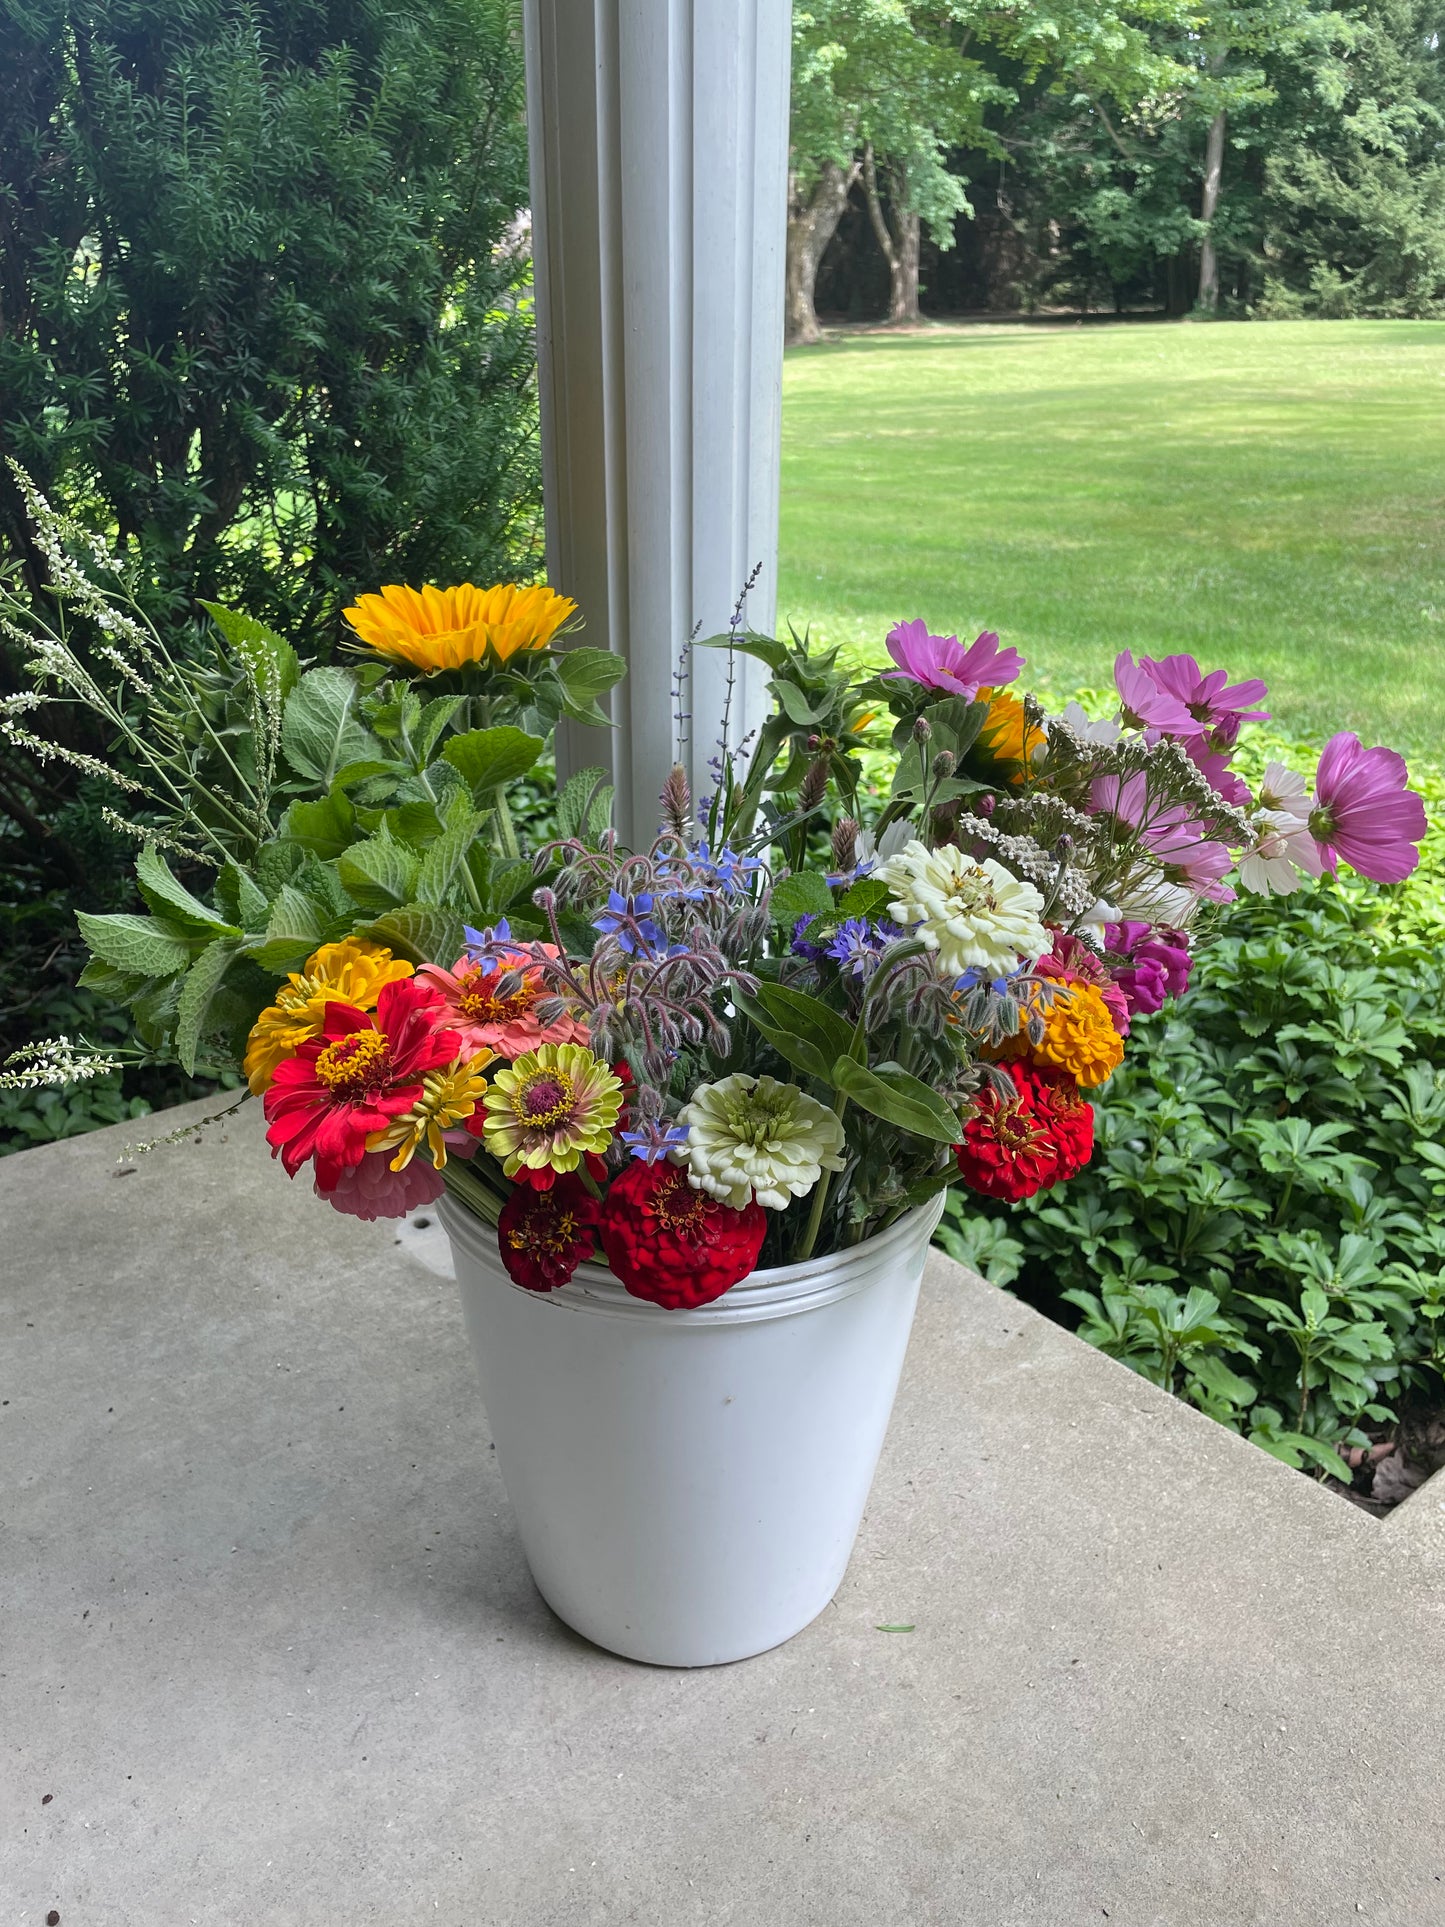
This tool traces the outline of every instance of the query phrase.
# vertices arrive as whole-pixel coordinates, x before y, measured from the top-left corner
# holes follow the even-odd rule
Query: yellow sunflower
[[[443,590],[428,584],[419,591],[394,583],[373,594],[364,594],[342,613],[360,640],[381,655],[429,674],[474,663],[505,663],[517,654],[543,649],[576,612],[575,602],[544,587],[499,584],[483,590],[469,583]]]
[[[326,1003],[339,1000],[362,1010],[374,1009],[383,985],[413,976],[412,964],[392,957],[390,950],[361,939],[348,939],[321,947],[307,962],[304,973],[292,973],[277,994],[276,1002],[261,1013],[250,1033],[243,1066],[252,1094],[261,1095],[268,1089],[278,1063],[295,1053],[300,1044],[321,1033]]]
[[[978,700],[989,700],[989,711],[976,742],[976,749],[990,764],[998,766],[1006,773],[1005,780],[1014,785],[1021,783],[1036,752],[1047,740],[1043,731],[1028,721],[1022,700],[1007,690],[992,691],[984,687],[978,691]]]

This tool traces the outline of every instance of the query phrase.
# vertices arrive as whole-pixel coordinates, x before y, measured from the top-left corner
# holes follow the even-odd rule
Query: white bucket
[[[855,1249],[752,1275],[703,1309],[671,1312],[631,1296],[606,1268],[587,1264],[553,1294],[534,1294],[512,1284],[500,1263],[495,1231],[448,1198],[438,1207],[452,1243],[464,1312],[501,1471],[536,1585],[554,1612],[587,1638],[623,1656],[669,1666],[709,1665],[755,1655],[793,1636],[824,1608],[841,1582],[855,1539],[894,1401],[931,1233],[943,1208],[941,1195]]]

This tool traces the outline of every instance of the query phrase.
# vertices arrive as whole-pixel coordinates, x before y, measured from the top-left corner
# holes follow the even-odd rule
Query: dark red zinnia
[[[1024,1064],[1018,1066],[1028,1087],[1035,1114],[1046,1121],[1059,1156],[1058,1182],[1071,1178],[1091,1160],[1094,1142],[1094,1108],[1081,1096],[1077,1082],[1067,1071],[1051,1066]]]
[[[461,1050],[457,1032],[434,1027],[441,1007],[438,994],[413,978],[383,985],[374,1014],[338,1001],[326,1003],[321,1035],[302,1043],[295,1054],[278,1065],[264,1101],[268,1140],[292,1178],[307,1159],[315,1157],[317,1186],[324,1192],[334,1188],[344,1170],[359,1164],[365,1154],[367,1134],[384,1129],[419,1099],[425,1072],[451,1062]]]
[[[501,1259],[512,1281],[529,1290],[546,1293],[567,1284],[578,1265],[594,1256],[597,1224],[601,1207],[575,1173],[558,1174],[555,1184],[542,1191],[523,1185],[513,1190],[501,1213],[498,1226],[498,1242]]]
[[[612,1270],[631,1294],[670,1309],[693,1309],[719,1297],[753,1270],[766,1232],[766,1212],[754,1202],[737,1211],[690,1186],[685,1170],[668,1162],[652,1163],[633,1160],[609,1188],[599,1228],[600,1241]]]
[[[1013,1080],[1014,1096],[1002,1096],[990,1085],[981,1093],[964,1125],[962,1142],[955,1146],[955,1156],[965,1183],[983,1194],[1014,1202],[1055,1184],[1066,1174],[1064,1157],[1051,1100],[1038,1101],[1031,1069],[1016,1061],[998,1065]]]

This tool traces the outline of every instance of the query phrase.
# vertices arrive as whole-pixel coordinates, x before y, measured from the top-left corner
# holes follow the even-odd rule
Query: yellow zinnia
[[[413,976],[412,964],[392,957],[390,950],[361,939],[348,939],[321,947],[307,962],[303,973],[291,973],[277,994],[276,1002],[261,1013],[250,1033],[243,1066],[252,1094],[261,1095],[268,1089],[278,1063],[294,1054],[300,1044],[321,1033],[326,1003],[339,1000],[362,1010],[374,1009],[383,985]]]
[[[483,590],[469,583],[443,590],[428,584],[418,591],[402,585],[386,585],[376,594],[364,594],[342,612],[359,639],[380,654],[429,674],[485,661],[503,664],[519,653],[543,649],[577,610],[575,602],[545,587],[499,584]]]
[[[1067,986],[1058,986],[1047,1011],[1043,1013],[1045,1028],[1043,1043],[1028,1047],[1036,1060],[1059,1067],[1072,1075],[1080,1087],[1091,1087],[1103,1083],[1123,1059],[1124,1047],[1099,989],[1091,984],[1076,982]]]
[[[422,1094],[410,1110],[395,1119],[387,1129],[367,1135],[367,1151],[396,1150],[389,1169],[399,1172],[405,1168],[424,1141],[436,1170],[445,1168],[448,1156],[443,1133],[473,1115],[488,1087],[484,1069],[497,1055],[487,1048],[467,1059],[459,1057],[449,1065],[427,1073],[422,1080]]]

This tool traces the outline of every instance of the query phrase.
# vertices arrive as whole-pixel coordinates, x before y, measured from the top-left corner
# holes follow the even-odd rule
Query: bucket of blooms
[[[733,628],[707,644],[759,657],[770,673],[771,713],[747,744],[720,743],[707,796],[695,799],[684,776],[688,651],[678,669],[679,756],[646,849],[619,844],[601,771],[577,774],[559,791],[551,823],[522,849],[504,797],[562,713],[588,716],[620,667],[602,652],[550,646],[573,608],[545,590],[386,590],[347,611],[360,654],[344,665],[307,669],[263,626],[218,608],[215,662],[176,664],[78,532],[32,501],[58,591],[93,628],[92,653],[11,610],[38,680],[0,719],[11,738],[52,754],[29,713],[55,687],[97,709],[127,745],[138,884],[150,914],[82,918],[92,986],[131,1005],[145,1046],[193,1064],[241,1063],[281,1165],[337,1210],[377,1218],[441,1198],[500,1466],[535,1579],[558,1614],[600,1645],[639,1659],[689,1666],[739,1658],[787,1639],[827,1604],[849,1558],[893,1403],[930,1235],[950,1183],[1014,1200],[1069,1179],[1091,1156],[1094,1100],[1125,1052],[1132,1016],[1183,992],[1214,908],[1241,888],[1281,892],[1342,861],[1384,884],[1409,874],[1426,819],[1398,755],[1337,735],[1313,780],[1271,764],[1254,795],[1231,766],[1237,737],[1266,692],[1182,657],[1117,661],[1118,714],[1103,722],[1013,693],[1023,661],[990,633],[965,646],[911,621],[886,638],[892,668],[858,679],[830,651]],[[114,1060],[58,1040],[10,1067],[10,1082],[70,1078]]]

